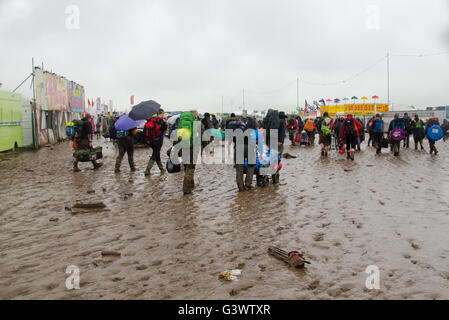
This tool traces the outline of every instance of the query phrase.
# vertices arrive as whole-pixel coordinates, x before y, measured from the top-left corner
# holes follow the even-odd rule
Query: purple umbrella
[[[118,130],[129,130],[135,128],[136,128],[146,120],[137,120],[137,121],[132,119],[126,114],[125,113],[115,124],[115,128]]]

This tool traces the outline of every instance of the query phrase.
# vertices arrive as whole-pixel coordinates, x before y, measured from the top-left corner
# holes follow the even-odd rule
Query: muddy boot
[[[190,171],[186,170],[183,183],[183,193],[186,194],[190,194],[192,191],[194,186],[193,177],[189,172]]]
[[[162,163],[160,162],[162,161],[158,161],[157,163],[159,170],[160,168],[161,175],[165,173],[165,170]]]
[[[78,161],[74,162],[73,163],[73,172],[79,172],[81,171],[78,166]]]
[[[102,168],[103,163],[97,163],[96,161],[92,161],[94,168],[94,170],[96,170],[100,168],[101,166]]]
[[[328,158],[326,157],[328,157],[328,152],[326,151],[324,151],[324,157]]]
[[[434,152],[436,156],[438,153],[438,151],[434,145]]]
[[[425,149],[421,143],[421,150],[424,151]]]
[[[151,174],[151,170],[155,162],[154,160],[150,159],[146,169],[145,172],[145,176],[150,176]]]
[[[235,165],[236,171],[236,181],[239,192],[242,192],[246,190],[244,184],[244,178],[243,180],[244,173],[244,166],[241,164]]]
[[[252,183],[254,171],[254,167],[248,167],[247,169],[247,173],[245,179],[245,188],[248,189],[252,189]]]
[[[351,152],[347,151],[347,158],[348,160],[351,159],[350,153]]]
[[[355,151],[353,150],[351,150],[350,153],[350,158],[353,162],[354,160],[354,155]]]
[[[418,143],[415,143],[415,150],[418,150]]]
[[[321,157],[324,157],[325,155],[325,151],[323,150],[321,150]]]

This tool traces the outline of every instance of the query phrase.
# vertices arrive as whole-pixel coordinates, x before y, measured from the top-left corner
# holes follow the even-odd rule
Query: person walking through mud
[[[199,155],[197,151],[195,154],[193,144],[194,134],[193,130],[194,126],[194,122],[199,120],[198,112],[194,110],[194,111],[183,112],[180,116],[180,119],[177,131],[178,135],[178,141],[174,145],[179,144],[184,138],[189,140],[188,144],[189,146],[188,152],[190,153],[190,158],[188,163],[184,163],[184,168],[183,193],[186,195],[191,194],[195,186],[194,178],[194,174],[196,166],[197,159]],[[200,140],[202,136],[204,131],[204,126],[200,121],[201,127]],[[201,153],[201,150],[198,151]]]
[[[370,142],[374,147],[374,123],[376,119],[376,116],[373,116],[368,122],[366,126],[366,131],[367,131],[369,135],[369,139],[367,145],[370,146]]]
[[[287,130],[289,134],[289,140],[291,141],[291,145],[294,146],[295,146],[296,143],[295,142],[296,135],[298,132],[298,123],[294,116],[288,120],[287,126]]]
[[[98,116],[96,124],[96,130],[95,132],[98,140],[101,136],[102,126],[102,117],[100,116]]]
[[[357,128],[356,145],[356,149],[357,151],[361,151],[361,143],[365,140],[365,136],[364,127],[362,121],[358,116],[355,120],[355,124]]]
[[[390,137],[391,141],[391,151],[393,151],[395,157],[400,155],[401,140],[405,137],[405,123],[403,118],[399,118],[399,114],[395,114],[394,119],[390,122],[388,132],[388,136]]]
[[[331,129],[330,128],[331,120],[327,113],[327,111],[324,115],[320,125],[319,140],[319,144],[321,147],[321,157],[328,157],[329,147],[331,146],[333,133]]]
[[[403,148],[409,148],[410,137],[411,131],[411,124],[412,120],[408,115],[408,113],[404,113],[403,120],[404,120],[405,130],[405,136],[404,141]]]
[[[80,151],[85,150],[90,151],[92,148],[92,143],[93,133],[91,121],[91,115],[88,113],[86,113],[85,117],[81,119],[81,122],[79,130],[79,135],[75,136],[73,147],[75,151]],[[73,163],[73,172],[77,172],[81,171],[78,166],[79,159],[74,158]],[[98,163],[94,160],[91,160],[92,163],[95,170],[99,168],[104,164]]]
[[[354,155],[357,142],[358,129],[357,128],[356,122],[352,115],[353,114],[348,114],[342,125],[341,137],[339,138],[345,142],[346,146],[347,155],[347,159],[354,161]]]
[[[426,122],[425,131],[427,138],[429,142],[430,152],[430,154],[435,153],[436,156],[438,154],[438,150],[436,149],[435,144],[436,141],[432,139],[429,135],[429,131],[428,129],[435,125],[440,126],[439,119],[437,118],[431,118]]]
[[[304,129],[309,137],[312,145],[314,145],[315,137],[315,125],[314,121],[310,118],[308,118],[305,122]]]
[[[239,192],[252,189],[252,183],[255,167],[256,143],[250,142],[250,138],[245,135],[242,141],[234,137],[234,157],[236,172],[236,181]],[[255,118],[248,117],[241,120],[237,120],[234,122],[229,123],[229,129],[231,129],[231,124],[233,130],[241,129],[244,134],[248,130],[257,130],[257,124]],[[258,132],[254,133],[253,131],[251,138],[256,133],[255,140],[258,136]],[[243,152],[243,157],[237,155],[237,152]],[[243,150],[238,144],[243,142]],[[246,166],[246,177],[244,177],[245,171]],[[253,155],[254,157],[250,156]]]
[[[167,131],[167,123],[163,120],[164,110],[160,109],[158,113],[149,119],[148,120],[144,127],[144,135],[146,143],[152,148],[152,154],[149,161],[145,171],[145,176],[151,175],[151,170],[155,162],[157,164],[161,174],[166,173],[162,163],[161,158],[161,150],[163,145],[165,134],[166,129]]]
[[[373,131],[373,145],[376,149],[376,154],[381,154],[381,149],[382,147],[381,143],[383,138],[385,129],[384,125],[384,121],[381,118],[380,114],[376,114],[371,126]]]
[[[415,150],[418,150],[418,143],[420,144],[421,150],[424,150],[423,141],[424,137],[426,136],[425,131],[425,125],[423,121],[421,120],[417,114],[415,114],[414,119],[411,124],[411,132],[412,132],[415,145]]]
[[[117,130],[118,146],[119,151],[118,155],[116,159],[115,168],[115,173],[119,173],[120,169],[121,163],[126,152],[128,157],[128,161],[130,168],[131,172],[135,172],[136,168],[134,162],[134,138],[137,134],[137,127],[129,130]]]

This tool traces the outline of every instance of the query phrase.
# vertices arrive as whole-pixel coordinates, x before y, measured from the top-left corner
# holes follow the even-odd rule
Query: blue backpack
[[[376,119],[374,123],[374,132],[377,133],[382,133],[383,131],[383,120],[379,119]]]

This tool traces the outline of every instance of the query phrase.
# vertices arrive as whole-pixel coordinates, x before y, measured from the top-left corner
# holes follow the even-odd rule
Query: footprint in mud
[[[422,248],[417,244],[417,243],[412,240],[408,240],[408,241],[413,249],[418,250]]]
[[[351,221],[353,225],[354,224],[358,229],[362,228],[363,224],[359,222],[355,221],[357,220],[352,219]]]
[[[307,289],[311,291],[312,291],[318,288],[320,284],[320,281],[318,280],[316,280],[312,282],[308,285]]]
[[[379,204],[383,206],[385,205],[385,202],[381,201],[383,200],[378,200]]]
[[[319,242],[324,240],[324,233],[317,233],[313,236],[313,240]]]
[[[254,286],[252,285],[244,285],[233,288],[229,293],[231,297],[237,295],[243,291],[245,291],[250,289]]]

